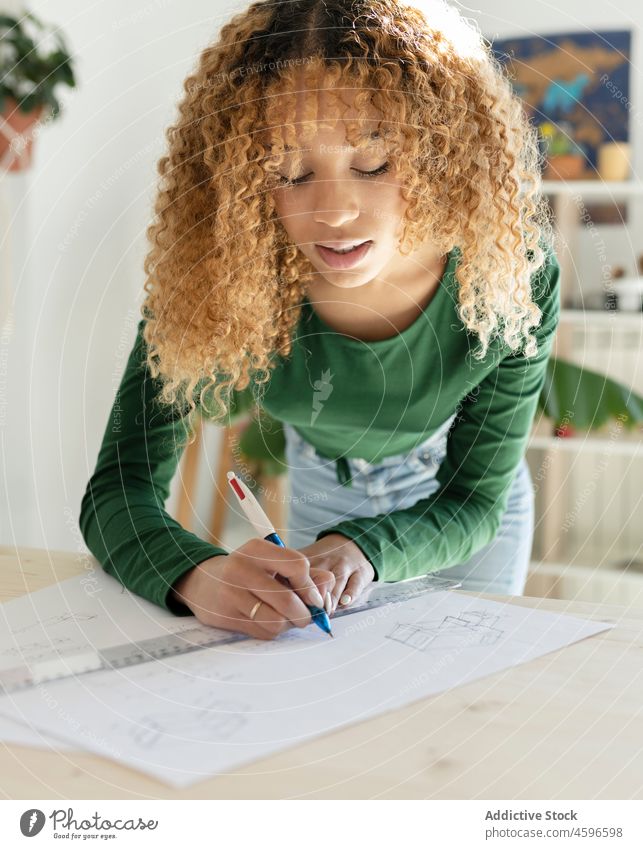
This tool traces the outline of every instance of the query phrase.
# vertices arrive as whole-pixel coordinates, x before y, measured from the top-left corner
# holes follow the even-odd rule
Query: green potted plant
[[[25,170],[31,165],[33,142],[37,123],[56,119],[60,113],[60,104],[54,92],[56,85],[62,84],[72,87],[76,86],[71,58],[60,30],[44,24],[31,11],[17,17],[7,14],[0,14],[0,169],[12,172]]]
[[[627,387],[603,375],[552,356],[547,364],[546,379],[539,400],[539,409],[552,421],[554,434],[560,436],[572,436],[577,431],[598,431],[612,420],[619,420],[625,429],[630,430],[643,423],[643,398]]]
[[[285,461],[285,438],[281,421],[275,419],[256,402],[250,388],[240,392],[235,392],[231,401],[229,419],[231,424],[246,419],[239,439],[239,452],[252,468],[255,477],[265,476],[270,477],[282,475],[288,470]]]
[[[544,143],[547,161],[544,175],[544,179],[561,180],[572,180],[581,178],[583,174],[585,161],[585,152],[582,146],[573,139],[571,133],[573,128],[569,125],[563,124],[557,126],[550,122],[544,122],[540,127],[540,132]]]

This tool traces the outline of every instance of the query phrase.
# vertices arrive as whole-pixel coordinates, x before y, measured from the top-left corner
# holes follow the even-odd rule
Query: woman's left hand
[[[325,592],[330,591],[330,611],[326,608],[328,615],[335,611],[338,604],[343,608],[353,604],[375,578],[375,570],[358,546],[351,540],[339,533],[332,533],[317,541],[297,550],[306,555],[310,563],[310,576],[320,590],[325,601]],[[335,585],[329,591],[327,582],[328,572],[332,572],[335,578]]]

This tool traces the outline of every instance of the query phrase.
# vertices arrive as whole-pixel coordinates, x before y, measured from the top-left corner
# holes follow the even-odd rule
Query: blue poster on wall
[[[598,148],[606,142],[629,142],[630,82],[631,31],[586,32],[520,38],[497,39],[492,42],[493,53],[506,67],[515,91],[522,99],[532,123],[538,127],[545,146],[555,137],[563,151],[568,138],[570,152],[576,151],[584,154],[583,172],[577,177],[591,179],[596,177]]]

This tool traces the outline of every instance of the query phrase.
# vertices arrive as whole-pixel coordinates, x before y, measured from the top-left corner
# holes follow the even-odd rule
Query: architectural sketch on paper
[[[13,635],[25,632],[37,627],[41,628],[54,626],[72,621],[77,622],[92,620],[98,617],[97,613],[88,614],[76,613],[70,611],[63,614],[53,615],[47,618],[38,621],[32,622],[20,628],[11,631]]]
[[[213,698],[207,706],[188,706],[146,713],[125,726],[126,732],[134,744],[151,750],[157,743],[206,742],[226,742],[234,737],[247,723],[247,712],[251,710],[251,705],[239,701]],[[124,727],[119,724],[121,732]]]
[[[487,646],[495,644],[504,634],[503,628],[497,626],[500,616],[483,611],[467,611],[456,616],[446,615],[441,621],[408,623],[396,623],[392,630],[386,636],[390,639],[404,644],[417,650],[424,651],[440,648],[450,649],[468,646]]]

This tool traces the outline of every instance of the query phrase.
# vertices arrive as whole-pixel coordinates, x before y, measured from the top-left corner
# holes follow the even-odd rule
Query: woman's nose
[[[315,199],[315,208],[314,219],[316,223],[326,224],[330,227],[338,227],[357,218],[360,213],[360,208],[355,195],[355,189],[350,180],[331,180],[319,184]]]

